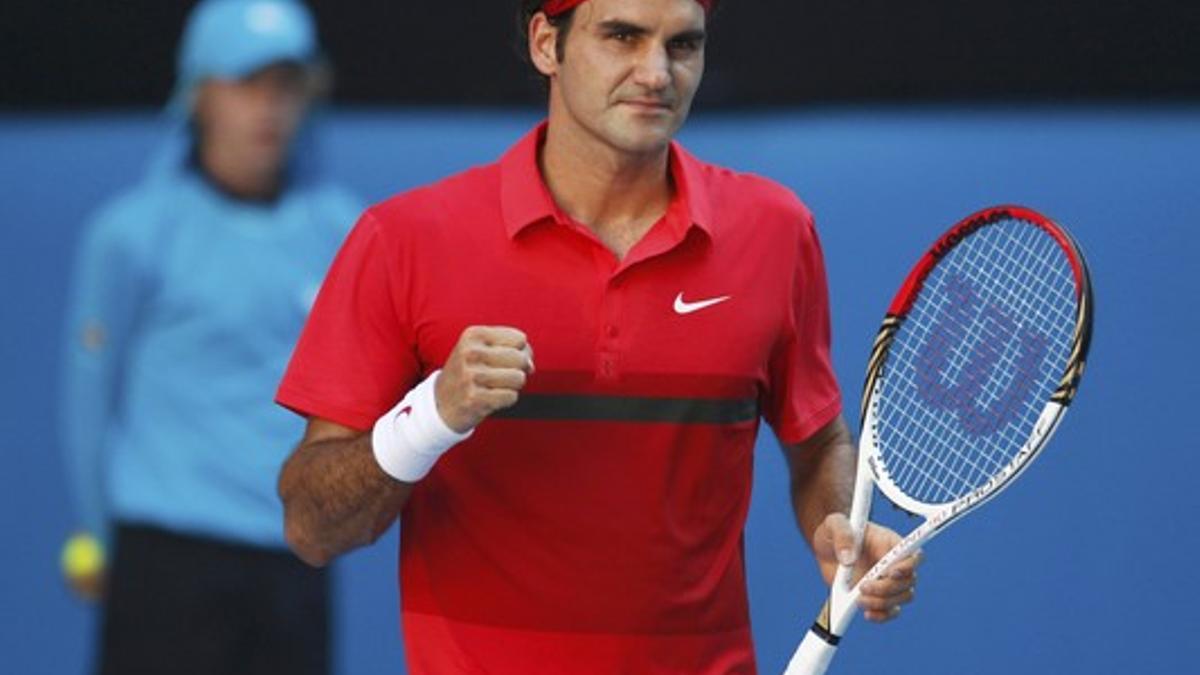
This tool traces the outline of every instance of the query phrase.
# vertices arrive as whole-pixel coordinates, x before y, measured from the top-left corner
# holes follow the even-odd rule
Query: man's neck
[[[255,171],[239,161],[229,153],[222,153],[217,149],[200,144],[196,151],[196,167],[210,183],[221,192],[236,200],[252,202],[271,202],[277,200],[282,184],[282,177],[279,171],[265,172]]]
[[[585,130],[569,124],[556,124],[552,121],[548,128],[544,144],[539,155],[539,165],[544,179],[557,205],[574,220],[589,227],[619,258],[623,258],[633,246],[668,209],[672,192],[668,163],[669,153],[668,147],[642,156],[625,153],[605,144]]]

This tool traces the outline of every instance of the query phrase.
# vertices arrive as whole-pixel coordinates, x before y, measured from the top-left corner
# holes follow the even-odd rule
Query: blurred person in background
[[[314,566],[373,541],[401,516],[401,597],[409,673],[721,674],[755,672],[741,539],[750,501],[753,448],[761,415],[772,425],[789,458],[795,518],[828,581],[840,561],[863,572],[900,539],[893,530],[869,524],[860,553],[847,521],[856,457],[830,361],[830,324],[823,261],[811,214],[790,191],[772,181],[703,163],[671,140],[685,121],[703,72],[709,0],[523,0],[520,19],[533,65],[548,82],[548,118],[497,161],[374,205],[362,215],[330,270],[278,392],[278,402],[308,417],[307,434],[280,474],[289,543]],[[913,598],[917,557],[900,561],[889,576],[866,586],[860,603],[868,620],[887,621]]]
[[[103,605],[96,667],[100,673],[327,673],[329,668],[330,595],[328,573],[307,567],[286,550],[274,480],[301,429],[296,419],[272,405],[272,395],[327,266],[362,204],[320,175],[312,109],[329,85],[312,17],[302,4],[288,0],[204,0],[190,12],[179,51],[176,90],[167,108],[171,130],[141,181],[103,207],[87,227],[77,256],[67,328],[62,429],[69,473],[85,533],[75,537],[64,557],[70,583],[80,595]]]

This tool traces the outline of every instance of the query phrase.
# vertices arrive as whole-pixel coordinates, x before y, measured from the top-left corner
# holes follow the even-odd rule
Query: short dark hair
[[[528,62],[529,58],[529,25],[534,15],[541,11],[546,0],[521,0],[519,6],[516,18],[518,34],[521,38],[517,46],[522,58]],[[572,26],[575,7],[561,14],[553,17],[547,17],[548,22],[559,31],[558,39],[556,45],[556,57],[558,61],[563,61],[565,54],[565,42]],[[548,79],[544,74],[541,78],[544,84],[548,84]]]

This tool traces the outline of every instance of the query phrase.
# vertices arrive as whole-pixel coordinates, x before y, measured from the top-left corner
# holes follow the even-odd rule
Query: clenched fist
[[[516,403],[519,393],[534,370],[532,350],[523,331],[510,327],[471,326],[465,329],[443,368],[435,384],[435,393],[438,413],[447,426],[461,434],[473,428],[493,412],[509,407]]]

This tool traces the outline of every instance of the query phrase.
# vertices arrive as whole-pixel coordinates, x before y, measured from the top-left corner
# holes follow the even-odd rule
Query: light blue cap
[[[203,78],[241,79],[270,64],[281,61],[310,62],[318,57],[318,45],[313,17],[302,3],[291,0],[202,0],[191,13],[186,24],[178,58],[178,85],[180,89],[190,88]]]
[[[309,64],[321,59],[314,19],[303,3],[298,0],[201,0],[189,15],[178,52],[178,72],[174,91],[165,108],[170,125],[164,142],[151,160],[150,176],[170,176],[184,166],[194,142],[191,120],[197,85],[206,78],[231,80],[242,79],[271,64],[288,61]],[[292,181],[302,181],[316,175],[318,162],[312,130],[306,124],[298,134],[290,161]]]

